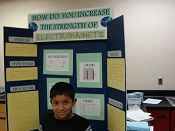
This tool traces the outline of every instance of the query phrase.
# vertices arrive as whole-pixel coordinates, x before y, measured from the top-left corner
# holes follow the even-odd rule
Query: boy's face
[[[53,109],[54,115],[55,118],[61,120],[66,120],[71,118],[72,116],[72,109],[75,104],[75,100],[72,100],[71,97],[64,95],[55,95],[57,96],[53,97],[52,101],[51,101]]]

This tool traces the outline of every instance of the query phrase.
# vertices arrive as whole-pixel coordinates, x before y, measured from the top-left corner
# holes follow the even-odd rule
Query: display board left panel
[[[5,81],[6,103],[7,126],[7,131],[27,131],[40,128],[39,127],[39,102],[38,81],[38,73],[37,46],[33,41],[33,31],[29,29],[18,28],[8,27],[4,27],[4,63]]]

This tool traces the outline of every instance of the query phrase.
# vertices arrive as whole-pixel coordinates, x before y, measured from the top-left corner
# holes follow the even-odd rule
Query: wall
[[[175,32],[175,0],[109,0],[90,0],[86,1],[80,0],[42,0],[30,0],[26,1],[18,0],[1,0],[0,3],[0,63],[0,86],[4,86],[3,69],[3,26],[22,27],[27,27],[27,18],[28,14],[33,13],[52,11],[57,11],[65,9],[85,8],[96,7],[108,7],[112,8],[113,12],[113,18],[124,14],[125,24],[125,34],[126,56],[126,77],[127,82],[126,85],[128,89],[159,90],[175,90],[175,68],[175,61],[173,57],[175,56],[175,44],[174,46],[175,38],[174,36]],[[159,77],[163,77],[163,85],[161,86],[157,85],[157,80]]]

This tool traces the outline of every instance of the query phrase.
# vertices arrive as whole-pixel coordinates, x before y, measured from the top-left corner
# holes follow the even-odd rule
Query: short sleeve
[[[85,131],[92,131],[92,129],[90,125],[89,125]]]

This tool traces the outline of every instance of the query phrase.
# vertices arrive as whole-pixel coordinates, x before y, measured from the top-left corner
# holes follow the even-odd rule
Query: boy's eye
[[[64,101],[63,103],[64,105],[70,103],[68,101]]]
[[[63,105],[67,105],[71,102],[68,101],[65,101],[61,102],[54,101],[53,104],[53,105],[57,105],[61,104]]]
[[[58,102],[53,102],[54,105],[58,105]]]

